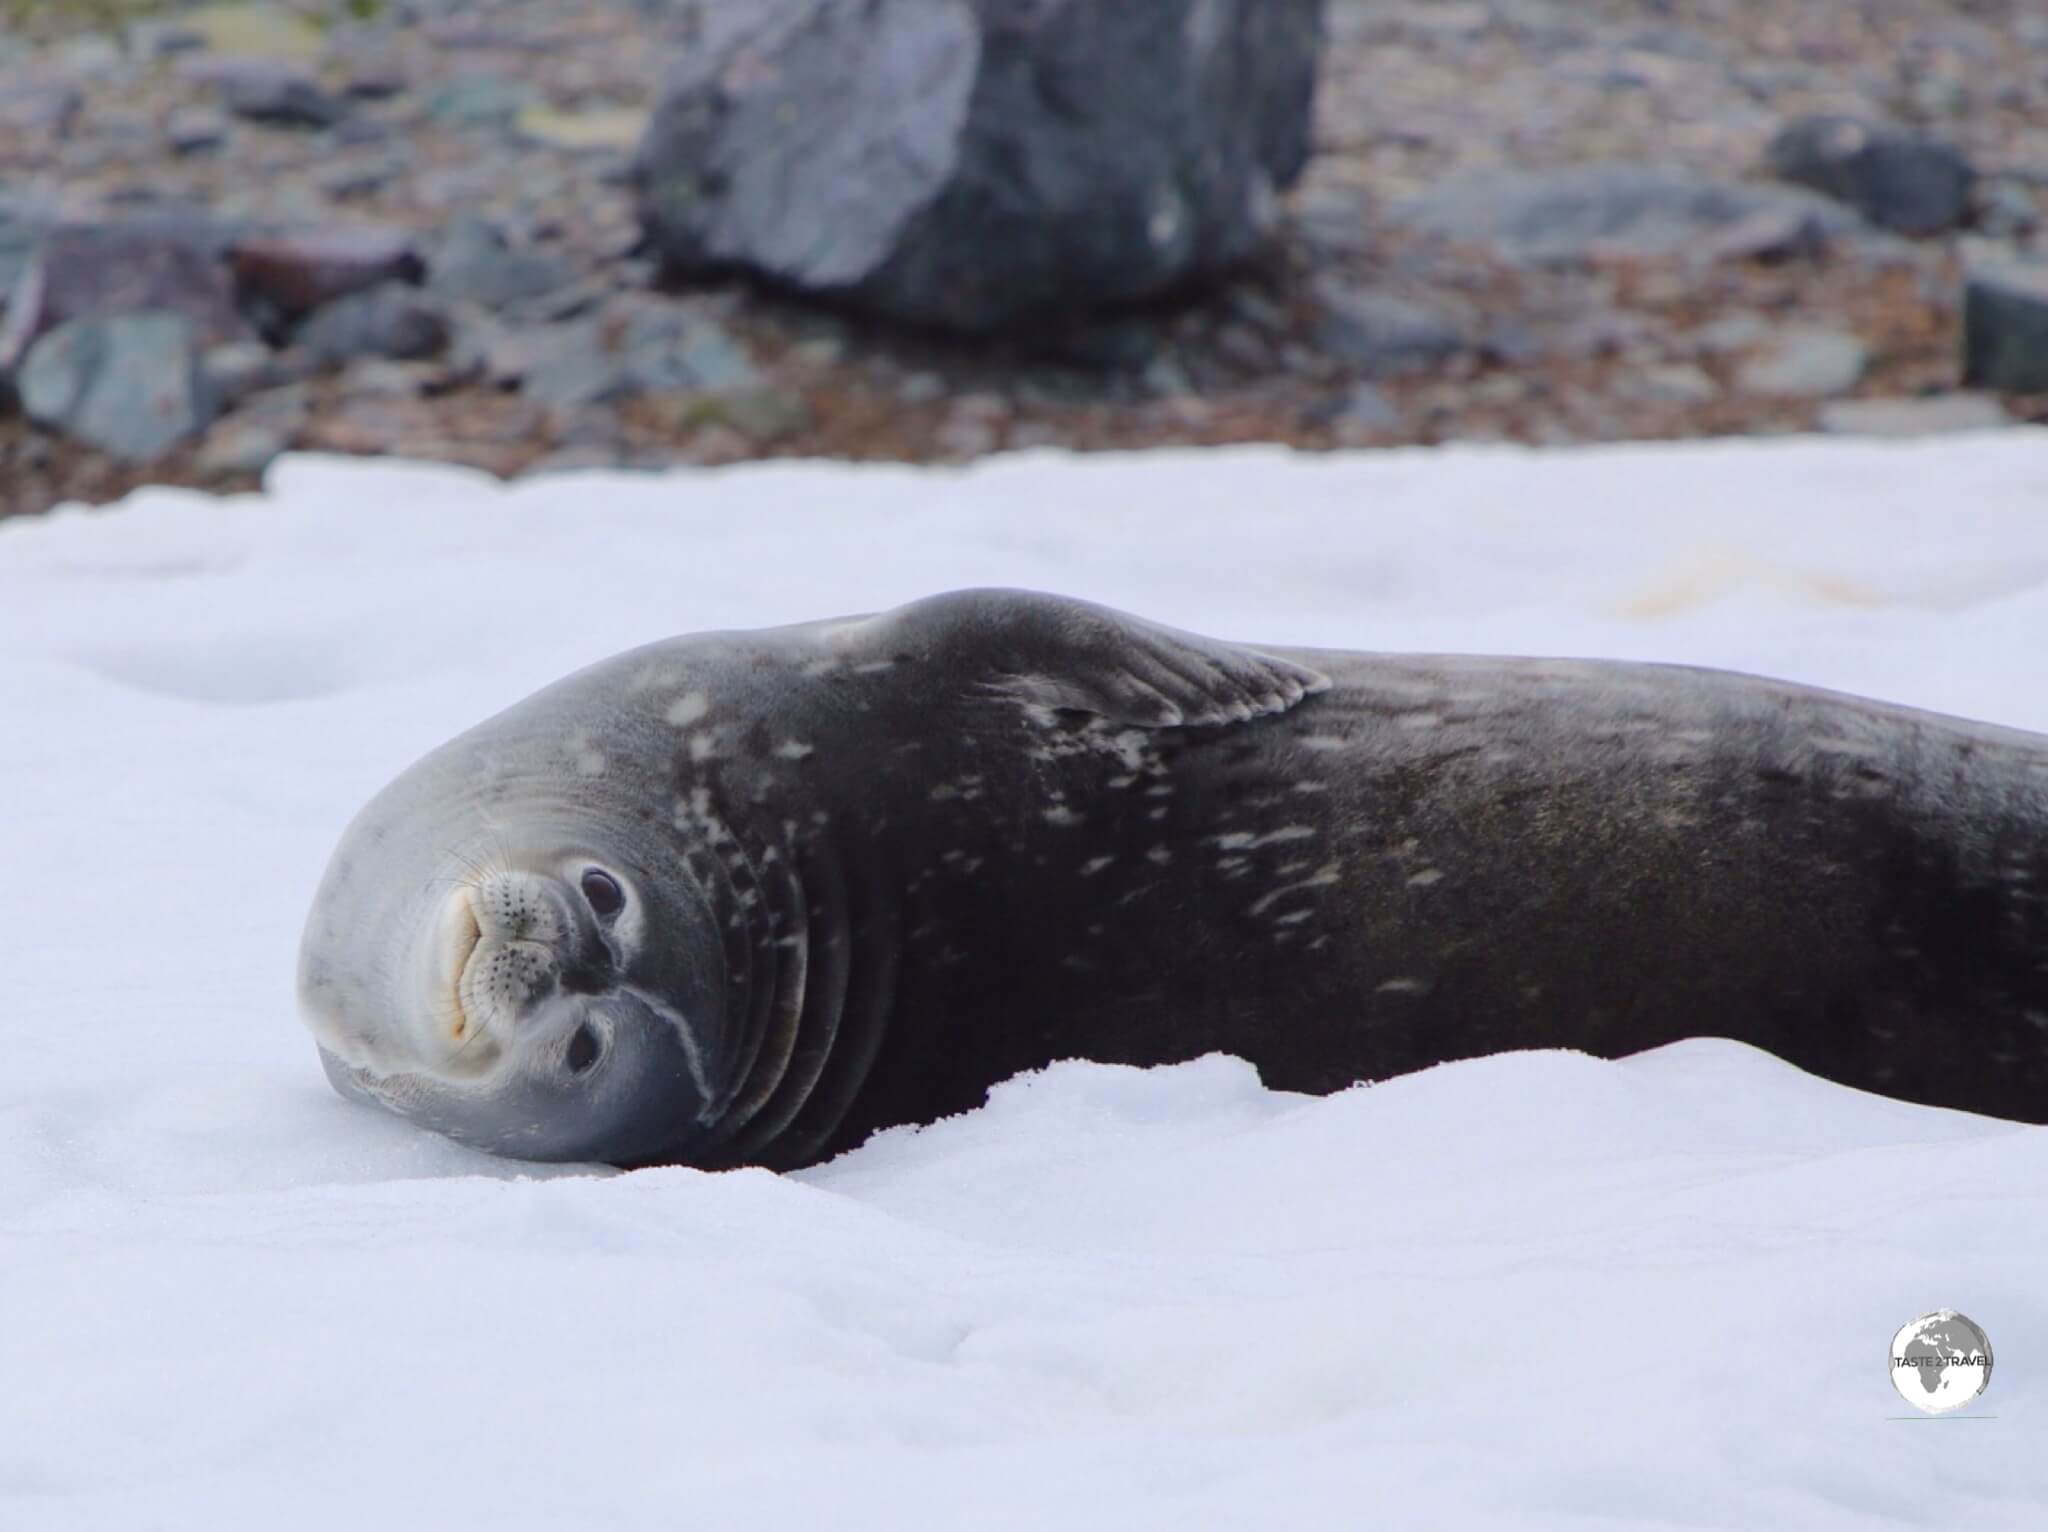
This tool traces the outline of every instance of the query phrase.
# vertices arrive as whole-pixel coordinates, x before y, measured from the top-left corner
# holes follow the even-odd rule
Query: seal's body
[[[1223,1050],[1250,1059],[1272,1087],[1323,1092],[1445,1060],[1514,1048],[1568,1046],[1612,1057],[1696,1034],[1737,1037],[1837,1081],[1908,1099],[2033,1120],[2048,1114],[2048,740],[1772,681],[1661,665],[1245,650],[1055,596],[965,591],[867,618],[657,643],[576,674],[464,734],[399,777],[349,828],[315,903],[302,955],[301,1002],[337,1084],[472,1144],[521,1157],[796,1166],[851,1146],[876,1128],[971,1108],[997,1080],[1065,1056],[1151,1065]]]

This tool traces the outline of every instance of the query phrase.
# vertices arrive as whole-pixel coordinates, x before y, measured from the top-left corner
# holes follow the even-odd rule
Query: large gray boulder
[[[1166,296],[1225,270],[1255,251],[1305,158],[1324,0],[704,0],[705,28],[663,93],[635,162],[642,222],[668,273],[685,277],[737,270],[911,323],[977,334],[1020,326],[1044,316]]]

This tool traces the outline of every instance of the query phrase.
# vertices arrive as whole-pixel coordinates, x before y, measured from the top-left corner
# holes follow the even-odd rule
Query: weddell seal
[[[1612,1057],[1700,1034],[1740,1038],[1828,1078],[1905,1099],[2036,1121],[2048,1118],[2048,739],[1770,680],[1665,665],[1256,649],[1197,637],[1075,600],[1016,591],[965,591],[865,617],[671,639],[593,665],[478,725],[407,769],[349,825],[316,896],[301,949],[300,1002],[335,1086],[468,1144],[520,1158],[796,1167],[852,1146],[876,1129],[970,1109],[1001,1079],[1067,1056],[1148,1066],[1222,1050],[1251,1060],[1269,1086],[1317,1093],[1494,1050],[1564,1046]]]

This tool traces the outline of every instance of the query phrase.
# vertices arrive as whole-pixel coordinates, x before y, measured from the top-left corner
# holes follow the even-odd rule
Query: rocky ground
[[[628,163],[666,62],[691,45],[693,8],[651,0],[544,5],[528,0],[330,0],[201,8],[0,1],[0,369],[0,506],[17,513],[165,481],[245,488],[279,450],[397,453],[515,474],[584,465],[660,466],[800,454],[958,461],[1003,448],[1277,440],[1311,448],[1478,439],[1549,443],[1814,429],[1898,432],[2048,419],[2048,2],[2029,0],[1332,0],[1312,157],[1264,258],[1189,305],[1080,318],[999,343],[916,335],[733,282],[664,291],[639,241]],[[177,310],[205,346],[193,372],[147,318],[103,325],[60,346],[29,343],[121,282],[168,284],[131,308]],[[215,292],[172,257],[197,247],[228,274]],[[78,402],[96,375],[100,416]]]

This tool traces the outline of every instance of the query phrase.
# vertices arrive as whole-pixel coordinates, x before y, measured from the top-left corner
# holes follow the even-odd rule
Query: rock
[[[172,20],[144,17],[129,23],[125,31],[128,52],[134,57],[149,60],[167,57],[207,47],[207,39],[199,32]]]
[[[59,136],[68,131],[83,103],[83,97],[76,87],[60,81],[49,81],[0,79],[0,128],[28,135]]]
[[[487,221],[471,217],[457,220],[428,262],[428,285],[432,291],[447,298],[471,301],[495,308],[544,295],[574,283],[578,274],[570,263],[545,253],[512,247],[502,232]]]
[[[271,386],[278,381],[273,372],[273,351],[261,342],[233,342],[207,349],[202,358],[202,370],[213,394],[223,407],[228,407],[247,395]]]
[[[48,231],[12,289],[0,338],[0,372],[18,364],[38,337],[73,319],[150,312],[176,312],[190,320],[198,347],[251,338],[249,329],[235,307],[233,286],[220,249],[227,236],[222,230],[192,220],[137,220],[125,223],[68,226]]]
[[[1531,263],[1569,262],[1610,254],[1638,258],[1678,257],[1766,212],[1808,220],[1821,238],[1845,237],[1866,228],[1860,217],[1840,204],[1802,189],[1718,179],[1680,168],[1636,162],[1607,162],[1547,171],[1476,172],[1453,178],[1427,192],[1394,204],[1383,214],[1389,222],[1427,236],[1459,243],[1488,244],[1509,259]]]
[[[287,7],[266,3],[226,3],[200,6],[177,15],[175,26],[198,37],[206,47],[219,53],[304,63],[318,56],[326,43],[323,31]]]
[[[794,392],[765,384],[732,390],[711,396],[715,401],[719,420],[739,431],[755,443],[773,442],[796,434],[809,426],[813,417],[807,402]]]
[[[512,345],[494,348],[491,367],[501,377],[516,380],[527,397],[554,408],[571,409],[621,398],[634,391],[633,381],[623,360],[594,320],[512,332]]]
[[[312,75],[299,65],[268,58],[203,55],[193,55],[180,62],[178,74],[185,79],[216,86],[228,111],[245,119],[276,126],[315,128],[330,128],[349,114],[348,102],[327,92]]]
[[[428,92],[426,110],[436,120],[457,128],[503,128],[515,120],[531,99],[531,90],[520,82],[490,75],[470,75],[447,80]]]
[[[202,107],[185,107],[172,111],[165,127],[165,138],[174,153],[180,155],[199,153],[218,148],[227,140],[231,127],[229,119],[222,112]]]
[[[1076,315],[1072,320],[1049,327],[1032,337],[1032,351],[1056,360],[1095,370],[1139,372],[1157,355],[1164,341],[1164,329],[1155,316],[1136,314],[1098,314]]]
[[[1770,321],[1763,315],[1752,311],[1736,311],[1722,316],[1687,333],[1686,339],[1701,352],[1712,354],[1746,350],[1762,343],[1771,333]]]
[[[295,332],[295,343],[326,362],[344,362],[365,356],[415,361],[440,354],[448,345],[452,326],[440,305],[403,282],[391,282],[341,298],[315,311]]]
[[[1966,220],[1975,174],[1968,160],[1953,147],[1918,134],[1846,116],[1808,116],[1788,124],[1773,138],[1766,155],[1775,175],[1849,204],[1878,226],[1901,234],[1928,235],[1950,230]]]
[[[355,147],[387,144],[393,136],[389,125],[374,118],[350,115],[339,120],[331,130],[332,141],[338,145]]]
[[[383,192],[404,173],[403,155],[381,152],[373,155],[339,156],[312,176],[313,184],[322,196],[332,201],[343,202],[375,196]]]
[[[205,427],[214,412],[201,369],[194,324],[182,313],[150,312],[69,320],[35,341],[14,380],[24,411],[33,421],[129,462],[146,462]]]
[[[267,426],[289,439],[303,429],[311,417],[313,404],[312,392],[308,383],[300,381],[261,390],[242,400],[236,410],[234,418]]]
[[[579,317],[591,311],[613,295],[614,290],[600,278],[581,277],[564,286],[504,304],[499,311],[501,317],[512,323],[548,323]]]
[[[402,67],[393,60],[360,60],[349,72],[343,86],[344,95],[363,100],[385,100],[401,94],[407,86],[407,77]]]
[[[1043,316],[1169,295],[1231,268],[1258,248],[1309,151],[1309,113],[1322,26],[1323,0],[1091,0],[1025,5],[1016,0],[889,0],[856,6],[829,0],[716,0],[701,9],[705,24],[659,101],[634,165],[640,217],[670,276],[690,277],[734,268],[909,323],[978,334],[1022,326]]]
[[[1980,394],[1959,393],[1918,398],[1896,399],[1861,399],[1834,401],[1822,406],[1818,418],[1819,429],[1830,434],[1885,437],[1911,437],[2003,428],[2014,424],[2013,418],[1996,398]]]
[[[592,319],[500,333],[486,340],[486,371],[498,382],[517,382],[527,396],[554,408],[572,408],[647,393],[728,395],[762,387],[760,376],[747,352],[715,322],[674,306],[630,305]]]
[[[1965,385],[2015,393],[2048,393],[2048,262],[1980,264],[1966,278],[1963,316],[1964,344],[1963,374]]]
[[[1770,262],[1816,258],[1824,252],[1830,235],[1823,224],[1808,207],[1776,207],[1757,210],[1707,235],[1693,253],[1695,257],[1708,263],[1752,260]]]
[[[1314,333],[1322,353],[1367,376],[1380,377],[1426,369],[1473,348],[1458,324],[1429,307],[1388,294],[1340,289],[1326,283],[1321,294],[1325,312]]]
[[[1640,380],[1641,393],[1646,397],[1675,404],[1700,404],[1719,398],[1721,387],[1712,376],[1697,366],[1682,363],[1656,366],[1643,371]]]
[[[1957,115],[1967,107],[1969,95],[1967,86],[1956,78],[1921,74],[1912,78],[1907,88],[1907,100],[1913,113],[1924,118],[1937,118]]]
[[[424,273],[424,264],[408,232],[396,229],[359,226],[316,229],[293,234],[251,237],[238,241],[230,254],[235,280],[244,302],[255,298],[276,314],[293,320],[344,296],[394,281],[418,283]]]
[[[1862,376],[1870,360],[1867,346],[1854,335],[1819,326],[1791,326],[1776,334],[1763,352],[1743,364],[1737,371],[1737,385],[1748,393],[1803,397],[1815,397],[1842,392],[1854,386]]]
[[[11,292],[32,261],[37,248],[50,231],[51,225],[45,216],[29,207],[0,199],[0,294]],[[0,369],[4,369],[4,355],[0,355]]]
[[[110,80],[122,72],[125,62],[124,49],[114,37],[88,32],[62,39],[50,45],[47,51],[52,74],[77,80],[94,81]]]
[[[1399,429],[1402,423],[1401,413],[1374,383],[1361,381],[1342,393],[1312,407],[1306,416],[1310,425],[1330,428],[1343,440],[1353,440]]]
[[[715,320],[676,305],[629,302],[618,305],[614,316],[620,327],[620,351],[637,388],[647,392],[690,390],[729,391],[756,387],[762,379],[749,351]]]
[[[607,107],[569,113],[540,105],[528,105],[518,112],[512,124],[518,136],[525,140],[571,151],[601,151],[630,152],[646,132],[649,116],[645,108]]]
[[[348,114],[347,103],[325,91],[313,80],[282,71],[265,77],[254,74],[225,82],[222,87],[223,100],[230,111],[240,117],[269,125],[289,127],[326,128],[341,122]]]
[[[277,427],[260,421],[231,419],[218,423],[208,434],[195,455],[194,467],[201,476],[211,479],[237,478],[260,474],[290,446],[288,434]]]
[[[1977,182],[1974,224],[1981,233],[1996,239],[2016,240],[2032,233],[2043,225],[2043,209],[2037,204],[2033,187],[2017,178],[2001,177],[1983,177]]]
[[[341,379],[340,390],[348,396],[365,397],[417,398],[427,394],[440,379],[440,369],[430,362],[377,359],[364,359],[351,364]]]
[[[685,392],[658,396],[650,402],[650,411],[668,433],[687,434],[709,431],[732,432],[751,444],[780,440],[805,428],[813,420],[807,403],[796,394],[767,385],[724,392]]]
[[[683,453],[685,460],[699,466],[719,466],[741,462],[752,455],[753,444],[737,429],[717,423],[710,423],[700,427],[690,436]]]

